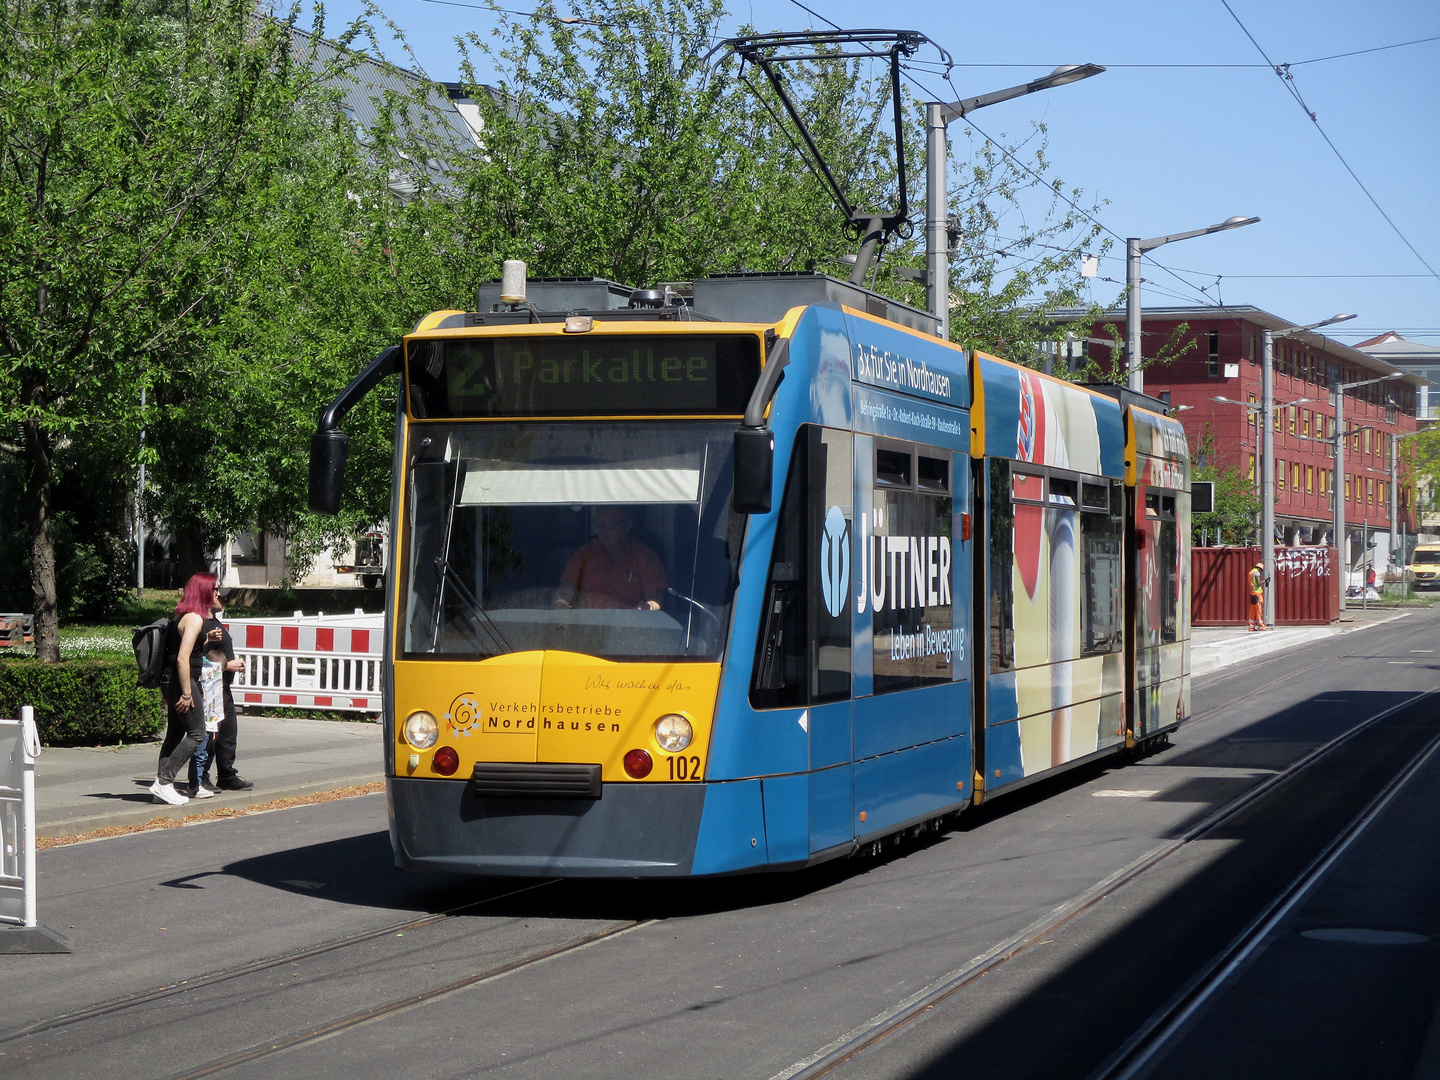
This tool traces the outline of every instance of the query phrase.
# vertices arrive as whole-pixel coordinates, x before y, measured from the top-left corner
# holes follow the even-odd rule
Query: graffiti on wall
[[[1305,577],[1328,577],[1330,573],[1330,557],[1328,548],[1313,547],[1276,548],[1275,555],[1276,574],[1292,578]]]

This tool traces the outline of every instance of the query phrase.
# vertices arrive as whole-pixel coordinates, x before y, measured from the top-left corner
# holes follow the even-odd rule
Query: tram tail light
[[[972,528],[971,523],[971,515],[968,513],[961,513],[961,538],[962,542],[966,542],[970,541]]]
[[[446,746],[441,748],[436,751],[432,760],[432,767],[434,771],[444,776],[452,776],[458,768],[459,764],[458,754],[454,748]]]
[[[654,765],[650,754],[646,750],[637,748],[626,753],[623,760],[624,769],[631,778],[642,779],[650,774]]]

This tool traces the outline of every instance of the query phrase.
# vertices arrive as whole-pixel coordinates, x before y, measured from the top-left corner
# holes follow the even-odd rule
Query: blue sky
[[[1093,62],[1110,68],[1099,77],[987,108],[971,118],[987,136],[1022,138],[1034,121],[1046,122],[1054,172],[1092,201],[1107,201],[1096,216],[1112,238],[1150,237],[1203,227],[1234,215],[1262,217],[1257,225],[1161,247],[1146,261],[1142,296],[1148,305],[1209,303],[1252,304],[1300,324],[1346,311],[1359,317],[1327,333],[1348,344],[1393,328],[1412,340],[1440,346],[1440,40],[1387,48],[1440,35],[1440,4],[1410,0],[1287,3],[1269,0],[1202,0],[1066,2],[1031,0],[965,5],[927,0],[892,6],[848,0],[803,0],[812,10],[846,28],[884,26],[919,30],[945,47],[957,62],[950,82],[965,98],[1031,80],[1059,64]],[[457,79],[456,35],[493,29],[491,13],[418,0],[382,0],[381,7],[404,31],[423,70],[435,79]],[[791,0],[730,0],[733,25],[749,22],[762,30],[796,30],[825,25]],[[1110,303],[1124,279],[1123,246],[1118,240],[1091,286],[1094,301]],[[1275,64],[1289,64],[1294,88],[1317,119],[1313,122],[1249,39],[1246,30]],[[334,0],[326,6],[330,29],[360,11],[356,0]],[[916,74],[922,84],[948,99],[952,97],[941,78]]]

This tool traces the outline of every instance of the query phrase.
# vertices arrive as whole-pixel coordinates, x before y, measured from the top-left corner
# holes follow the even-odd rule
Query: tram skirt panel
[[[467,782],[392,778],[389,783],[394,812],[392,836],[397,867],[408,870],[520,876],[551,875],[606,877],[684,876],[691,873],[706,800],[706,784],[605,784],[600,799],[477,797]]]

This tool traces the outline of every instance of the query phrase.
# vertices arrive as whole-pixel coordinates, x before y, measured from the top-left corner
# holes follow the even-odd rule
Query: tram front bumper
[[[404,870],[509,876],[617,877],[683,877],[691,872],[705,799],[705,783],[605,783],[599,799],[481,797],[464,781],[390,777],[388,785],[391,839],[397,867]]]

